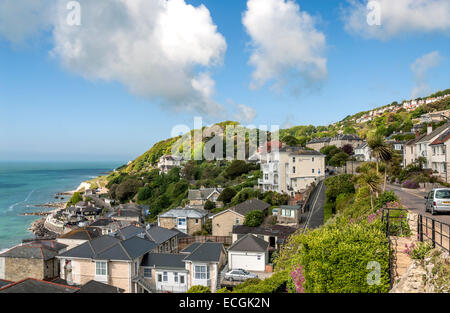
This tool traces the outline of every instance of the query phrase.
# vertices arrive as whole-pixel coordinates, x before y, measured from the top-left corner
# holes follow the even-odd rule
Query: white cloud
[[[345,27],[348,32],[356,34],[366,38],[372,38],[386,40],[403,33],[418,32],[431,32],[435,31],[440,32],[450,33],[450,1],[446,0],[377,0],[372,2],[377,2],[380,6],[381,25],[376,25],[370,26],[367,22],[367,15],[374,9],[368,10],[367,5],[370,0],[348,0],[349,6],[343,9],[343,16],[345,23]]]
[[[133,94],[161,102],[165,107],[169,106],[180,110],[191,110],[210,115],[215,115],[222,111],[222,106],[213,99],[215,82],[209,73],[210,68],[221,64],[227,48],[225,39],[218,31],[207,8],[203,5],[195,7],[187,4],[182,0],[79,0],[81,7],[81,26],[71,26],[67,24],[67,1],[56,1],[53,23],[53,35],[54,47],[50,54],[59,59],[65,68],[90,80],[118,81],[128,88]],[[13,0],[10,5],[16,4],[23,9],[28,0]],[[32,9],[39,12],[48,12],[48,0],[47,5]],[[8,34],[14,26],[9,26],[0,33]],[[3,15],[8,12],[0,12],[0,20]],[[18,16],[16,22],[23,22]]]
[[[244,104],[241,104],[237,103],[230,99],[228,99],[228,103],[233,106],[234,106],[235,110],[235,114],[233,115],[233,119],[243,123],[250,123],[256,118],[257,114],[256,110],[253,108]]]
[[[252,81],[250,85],[252,89],[259,88],[270,82],[273,88],[279,89],[290,84],[297,88],[323,80],[327,75],[327,60],[323,55],[326,44],[325,35],[317,30],[313,19],[306,11],[300,11],[300,7],[293,0],[247,0],[247,10],[244,12],[242,22],[251,39],[251,46],[252,52],[249,62],[255,69],[252,75]]]
[[[412,92],[411,98],[415,98],[427,95],[430,91],[427,81],[427,73],[431,68],[439,66],[442,58],[438,51],[434,51],[417,58],[411,65],[411,70],[414,74],[415,86]]]

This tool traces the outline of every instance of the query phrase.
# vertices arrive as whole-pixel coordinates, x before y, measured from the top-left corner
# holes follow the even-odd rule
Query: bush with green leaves
[[[237,193],[233,188],[227,187],[222,191],[217,200],[220,201],[221,201],[225,204],[226,204],[230,203],[233,198],[236,194]]]
[[[253,227],[257,227],[261,225],[264,220],[264,213],[261,211],[256,210],[248,212],[245,217],[244,224],[246,226]]]
[[[211,293],[211,291],[209,287],[198,285],[194,285],[186,292],[189,293]]]
[[[210,211],[216,208],[216,204],[213,202],[209,200],[207,200],[204,205],[204,209]]]
[[[270,277],[263,280],[255,279],[248,279],[243,283],[239,285],[234,288],[233,293],[278,293],[286,291],[286,285],[288,278],[288,271],[281,271],[275,273]]]
[[[67,206],[74,205],[79,202],[82,201],[83,201],[83,199],[82,195],[78,192],[74,192],[74,193],[71,198],[67,204]]]

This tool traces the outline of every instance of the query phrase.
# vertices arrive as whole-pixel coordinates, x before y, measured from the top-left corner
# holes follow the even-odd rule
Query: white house
[[[228,250],[228,269],[244,269],[250,271],[260,271],[262,272],[266,270],[266,265],[268,264],[269,256],[269,243],[263,239],[257,237],[251,234],[247,234],[236,241]]]

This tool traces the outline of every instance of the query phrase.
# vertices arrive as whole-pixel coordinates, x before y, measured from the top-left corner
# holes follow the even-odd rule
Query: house
[[[184,233],[180,233],[177,229],[169,229],[155,225],[149,225],[145,229],[145,234],[147,239],[152,241],[157,244],[157,251],[161,253],[178,253],[178,238],[183,237]]]
[[[188,272],[187,279],[187,289],[188,289],[195,285],[200,285],[209,287],[212,293],[215,293],[220,285],[220,273],[226,262],[226,253],[223,244],[210,242],[204,242],[206,243],[197,244],[194,250],[182,260],[185,262],[185,268]]]
[[[41,280],[33,278],[26,278],[21,280],[3,287],[0,286],[0,293],[27,293],[25,294],[38,293],[54,294],[57,293],[73,293],[78,292],[79,288],[62,284],[55,283]]]
[[[251,234],[248,234],[243,236],[232,244],[228,250],[228,269],[244,269],[248,271],[260,271],[262,272],[266,270],[266,266],[269,262],[269,243],[263,239],[257,237]]]
[[[278,250],[283,243],[284,243],[289,236],[297,231],[297,229],[292,227],[281,225],[270,225],[255,227],[250,227],[242,225],[237,225],[233,227],[232,238],[233,243],[242,237],[248,234],[252,234],[259,238],[263,239],[269,243],[269,251]]]
[[[447,171],[448,165],[449,159],[448,161],[448,156],[450,152],[450,129],[447,130],[437,137],[434,141],[430,143],[431,151],[430,159],[431,167],[435,176],[439,177],[443,181],[447,183],[449,179]]]
[[[277,222],[280,223],[293,223],[297,224],[301,222],[300,221],[302,210],[302,206],[300,205],[282,205],[277,208],[273,208],[272,211],[272,215],[276,216],[277,218]]]
[[[331,139],[330,137],[325,137],[321,138],[315,138],[306,143],[306,147],[307,147],[316,151],[320,151],[322,148],[327,146],[330,145]]]
[[[56,241],[61,244],[63,244],[67,246],[66,250],[69,250],[86,242],[94,239],[102,235],[103,235],[101,229],[91,226],[83,227],[71,231],[56,238]]]
[[[197,232],[201,231],[203,226],[206,222],[208,212],[204,210],[197,209],[189,207],[184,208],[175,208],[168,211],[162,214],[158,215],[158,226],[163,227],[169,229],[175,228],[180,231],[189,235],[192,235]]]
[[[255,198],[256,199],[250,199],[233,207],[218,213],[212,216],[212,236],[230,236],[232,232],[234,225],[242,225],[244,222],[246,214],[252,211],[262,211],[266,216],[271,205],[263,201]]]
[[[108,235],[103,235],[67,251],[63,252],[57,257],[60,261],[60,278],[72,283],[79,285],[83,285],[92,280],[98,281],[122,289],[127,293],[134,293],[143,292],[145,285],[140,284],[139,276],[141,263],[143,258],[147,253],[152,252],[157,248],[155,243],[137,236],[124,240]]]
[[[31,242],[18,245],[8,250],[0,255],[0,279],[12,281],[19,281],[26,278],[45,279],[51,279],[59,276],[59,262],[55,257],[68,246],[51,240],[38,240]]]
[[[176,167],[181,167],[183,160],[184,159],[180,156],[170,155],[165,155],[161,156],[157,165],[160,171],[160,173],[168,174],[168,172],[172,169]]]
[[[424,137],[426,136],[426,134],[418,135],[417,133],[416,138],[415,138],[409,141],[404,144],[403,155],[403,167],[405,167],[410,164],[414,163],[417,159],[418,158],[416,148],[416,143]]]
[[[354,155],[357,161],[367,162],[371,161],[375,161],[375,160],[371,155],[371,150],[367,142],[363,142],[354,149]]]
[[[204,209],[204,204],[208,201],[215,203],[217,207],[222,207],[223,205],[222,201],[217,201],[217,199],[223,191],[223,188],[201,188],[199,189],[190,189],[188,192],[189,206],[193,208]]]
[[[276,151],[270,153],[267,158],[267,162],[261,164],[261,169],[263,173],[263,178],[258,180],[258,184],[262,191],[275,191],[279,193],[286,193],[290,196],[294,196],[295,193],[305,191],[311,184],[316,183],[325,178],[325,156],[317,151],[311,150],[306,150],[300,147],[290,147],[286,146]]]
[[[306,147],[307,147],[316,151],[320,151],[324,147],[334,145],[339,148],[341,148],[346,145],[350,145],[355,148],[364,142],[361,138],[356,135],[350,134],[339,134],[334,137],[315,138],[306,143]]]
[[[450,126],[450,122],[440,126],[433,130],[432,126],[428,126],[426,135],[419,140],[415,142],[415,148],[416,156],[415,154],[416,159],[423,156],[426,160],[424,164],[424,169],[431,169],[432,167],[431,158],[432,152],[430,144],[435,140],[442,134],[448,130]]]
[[[116,232],[117,231],[121,228],[127,225],[130,222],[122,221],[118,221],[111,218],[101,218],[92,222],[92,223],[88,226],[97,228],[101,230],[101,234],[104,235]]]
[[[186,254],[148,253],[143,259],[141,263],[142,275],[152,289],[157,292],[186,292],[188,288],[187,280],[188,272],[186,269],[186,265],[183,260],[186,258]]]

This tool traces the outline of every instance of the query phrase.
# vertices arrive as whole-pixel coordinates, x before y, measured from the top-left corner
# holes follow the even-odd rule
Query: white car
[[[225,279],[232,281],[244,281],[247,279],[254,278],[258,278],[258,275],[254,274],[251,273],[243,269],[235,269],[228,271],[225,275]]]

